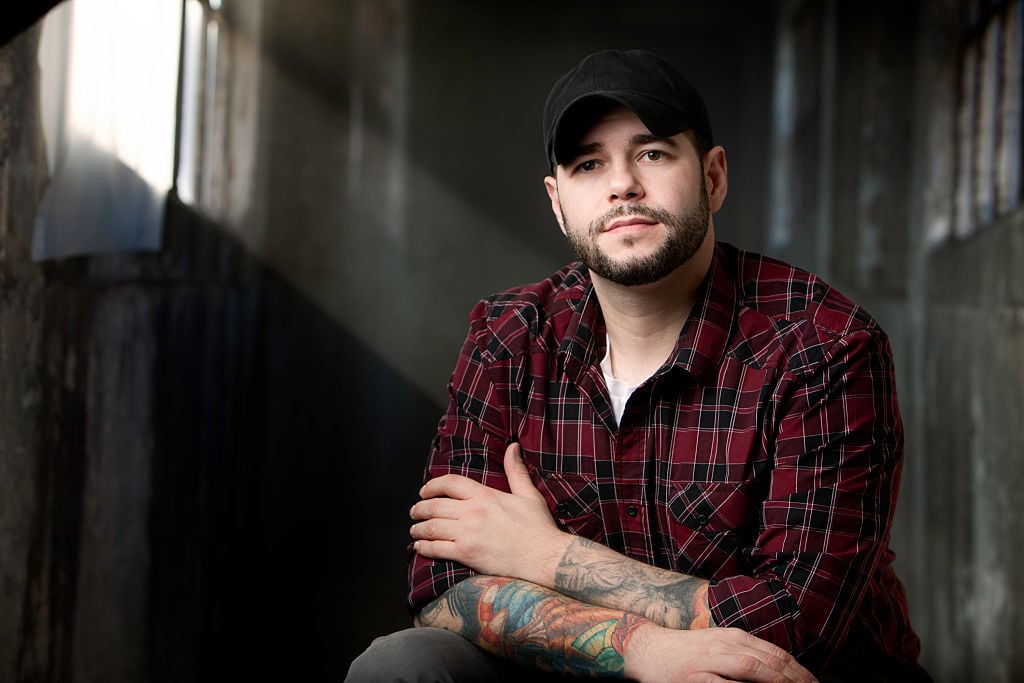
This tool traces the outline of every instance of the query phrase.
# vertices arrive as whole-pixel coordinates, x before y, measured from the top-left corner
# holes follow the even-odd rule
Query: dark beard
[[[582,235],[570,228],[563,212],[563,216],[568,242],[582,262],[592,271],[603,278],[623,286],[635,286],[653,283],[667,276],[687,261],[698,251],[706,236],[709,217],[709,206],[702,176],[701,190],[697,204],[685,213],[677,215],[638,203],[623,204],[593,221],[587,235]],[[609,221],[626,216],[640,216],[658,221],[668,229],[666,239],[656,252],[646,257],[631,257],[621,262],[615,262],[596,245],[595,238]]]

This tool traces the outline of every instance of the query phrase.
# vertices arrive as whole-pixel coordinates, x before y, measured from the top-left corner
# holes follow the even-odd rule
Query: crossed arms
[[[784,650],[737,629],[712,629],[706,580],[653,567],[625,557],[601,545],[559,530],[522,462],[517,443],[506,450],[504,465],[511,492],[502,492],[456,474],[428,480],[411,512],[415,551],[427,558],[458,561],[481,574],[457,583],[417,615],[416,625],[440,627],[460,634],[490,652],[542,669],[582,675],[624,675],[640,681],[689,680],[688,676],[714,674],[732,680],[763,681],[810,681],[815,679]]]

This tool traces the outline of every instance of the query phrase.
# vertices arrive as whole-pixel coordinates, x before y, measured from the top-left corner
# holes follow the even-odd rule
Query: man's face
[[[642,122],[626,108],[616,108],[599,118],[581,139],[575,158],[556,168],[556,176],[545,181],[564,234],[582,262],[597,275],[621,285],[642,285],[661,280],[691,258],[703,244],[708,230],[710,212],[702,165],[691,139],[685,133],[666,138],[654,137]]]

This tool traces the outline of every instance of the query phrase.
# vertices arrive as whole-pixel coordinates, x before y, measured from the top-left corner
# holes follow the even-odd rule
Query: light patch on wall
[[[406,164],[409,108],[409,4],[404,0],[387,3],[360,0],[353,5],[352,43],[353,47],[350,92],[350,111],[347,195],[354,207],[370,203],[385,210],[385,228],[398,245],[402,245],[406,227],[407,168]],[[374,147],[378,142],[385,142],[382,147]]]
[[[795,103],[796,95],[796,50],[791,26],[781,21],[777,37],[774,95],[772,118],[773,127],[772,150],[772,172],[770,176],[770,190],[772,200],[770,204],[771,217],[769,229],[769,248],[776,252],[788,247],[792,240],[793,207],[789,199],[789,181],[792,163],[790,151],[792,149],[796,123]]]
[[[1021,169],[1024,152],[1022,145],[1022,58],[1024,48],[1024,0],[993,2],[986,12],[980,12],[975,24],[966,35],[962,54],[956,129],[957,143],[957,169],[955,181],[953,236],[968,238],[977,230],[994,222],[1002,215],[1018,210],[1024,197],[1024,189]],[[929,233],[930,243],[937,243],[950,235]]]
[[[109,251],[158,249],[161,243],[164,202],[172,183],[175,121],[182,6],[177,0],[138,0],[128,3],[111,0],[74,0],[58,7],[45,19],[40,48],[42,105],[50,181],[38,213],[33,238],[33,257],[43,259]]]

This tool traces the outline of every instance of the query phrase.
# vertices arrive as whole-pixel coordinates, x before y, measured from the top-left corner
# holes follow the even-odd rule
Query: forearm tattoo
[[[479,576],[461,582],[422,610],[416,621],[417,625],[441,627],[458,633],[489,652],[543,670],[587,676],[621,676],[624,668],[624,656],[632,634],[649,621],[631,613],[591,606],[530,583],[514,579]]]
[[[613,555],[604,547],[587,539],[577,538],[566,551],[556,572],[553,588],[558,592],[589,604],[628,611],[641,615],[662,626],[674,629],[688,629],[705,628],[712,625],[707,595],[708,584],[706,580],[654,567],[617,555]]]

